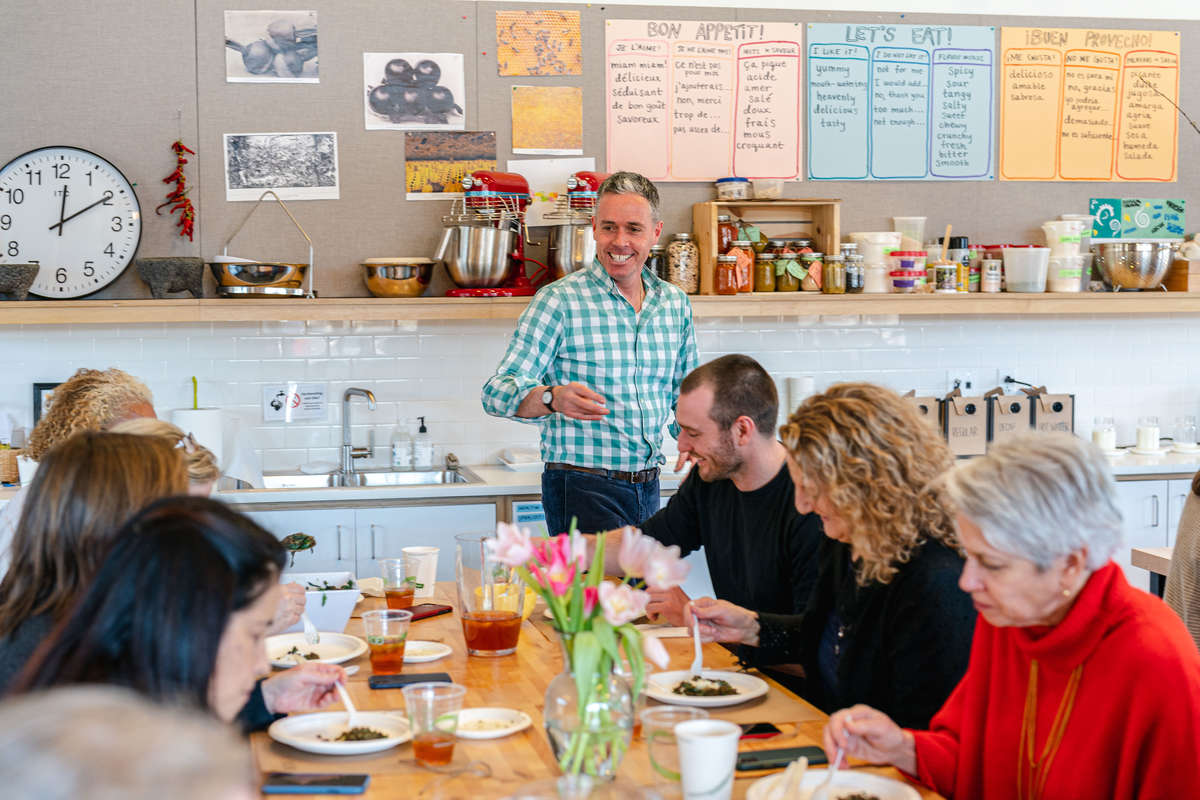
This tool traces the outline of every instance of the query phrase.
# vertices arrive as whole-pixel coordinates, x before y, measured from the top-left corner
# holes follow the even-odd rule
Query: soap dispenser
[[[401,420],[398,415],[397,423],[391,438],[391,465],[394,470],[411,470],[413,465],[413,439],[409,432],[410,428],[407,420]]]
[[[417,470],[427,471],[432,469],[433,455],[433,445],[432,438],[427,429],[424,416],[418,417],[420,424],[417,434],[413,438],[413,450],[412,469]]]

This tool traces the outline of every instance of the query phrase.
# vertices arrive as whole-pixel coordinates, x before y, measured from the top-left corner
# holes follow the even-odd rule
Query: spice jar
[[[959,263],[951,261],[938,262],[933,265],[934,275],[935,293],[957,293],[958,272],[961,267]]]
[[[985,293],[996,293],[1001,292],[1003,272],[1003,264],[1002,260],[993,258],[985,258],[981,260],[981,291]]]
[[[846,266],[844,257],[839,254],[830,254],[825,257],[822,270],[821,291],[828,294],[844,294],[846,290]]]
[[[810,251],[801,254],[801,262],[804,272],[801,282],[801,290],[813,292],[821,291],[823,276],[823,262],[824,254],[817,252]]]
[[[730,214],[723,214],[717,216],[717,253],[718,255],[727,253],[733,242],[737,238],[738,228],[731,220]]]
[[[779,292],[783,291],[792,292],[799,291],[802,278],[804,277],[803,267],[800,262],[798,254],[785,246],[776,256],[775,265],[775,291]]]
[[[763,252],[756,255],[754,282],[754,292],[775,292],[775,263],[776,255],[767,252]]]
[[[851,255],[858,255],[858,244],[855,242],[844,242],[839,245],[842,256],[847,258]]]
[[[675,233],[667,249],[667,280],[680,288],[688,294],[696,294],[699,290],[699,251],[697,245],[692,241],[690,233]]]
[[[656,244],[651,246],[646,262],[645,267],[651,270],[655,275],[661,279],[666,280],[667,276],[665,250],[665,246],[660,244]]]
[[[749,241],[742,239],[734,241],[727,254],[736,256],[737,260],[736,268],[737,292],[753,292],[753,274],[756,255]]]
[[[855,253],[851,253],[845,256],[846,282],[845,289],[846,293],[863,293],[865,285],[865,278],[864,257]]]
[[[733,295],[738,293],[738,257],[730,254],[717,256],[714,277],[714,288],[717,295]]]

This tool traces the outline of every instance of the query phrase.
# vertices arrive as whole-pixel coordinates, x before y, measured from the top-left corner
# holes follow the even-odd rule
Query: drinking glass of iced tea
[[[476,534],[456,535],[456,578],[459,607],[468,654],[483,656],[501,656],[513,653],[517,646],[526,596],[525,587],[515,568],[510,568],[495,560],[485,548],[485,542],[491,536]]]
[[[387,609],[364,611],[362,616],[372,670],[376,674],[397,674],[402,671],[408,628],[413,614],[407,610]]]
[[[407,609],[412,607],[414,599],[416,579],[407,576],[404,558],[386,558],[379,560],[387,607],[391,609]]]
[[[458,718],[466,688],[457,684],[441,682],[421,682],[402,687],[408,718],[411,726],[413,751],[418,763],[429,766],[440,766],[448,764],[452,760]]]

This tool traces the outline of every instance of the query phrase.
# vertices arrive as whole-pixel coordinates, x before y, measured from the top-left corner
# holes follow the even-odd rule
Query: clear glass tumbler
[[[459,610],[468,654],[480,656],[503,656],[515,652],[518,643],[526,598],[525,585],[515,570],[493,559],[484,544],[491,536],[476,534],[456,535],[456,579]]]
[[[452,760],[458,719],[466,689],[463,685],[441,682],[421,682],[402,687],[403,694],[413,737],[413,753],[418,763],[429,766],[440,766],[448,764]]]

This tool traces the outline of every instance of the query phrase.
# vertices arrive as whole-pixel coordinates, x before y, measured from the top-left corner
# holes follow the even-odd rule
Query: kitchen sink
[[[483,482],[479,476],[464,466],[453,469],[418,471],[395,471],[388,469],[362,469],[345,476],[339,473],[307,474],[296,472],[281,472],[263,473],[263,489],[293,488],[316,488],[437,485],[442,484],[474,484]]]

